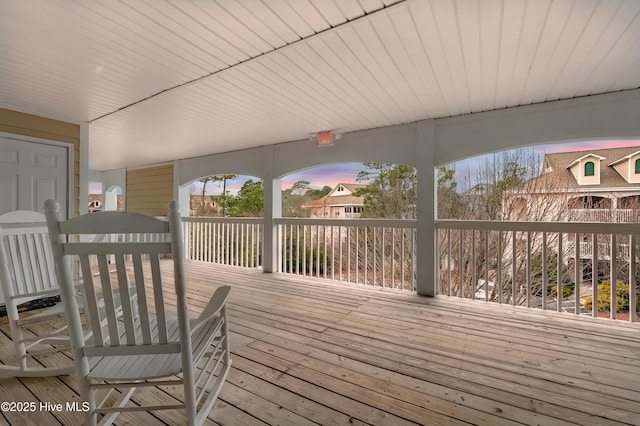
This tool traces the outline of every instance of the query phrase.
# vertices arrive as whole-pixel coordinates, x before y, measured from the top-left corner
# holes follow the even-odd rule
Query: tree
[[[464,204],[463,196],[458,192],[457,183],[455,176],[455,168],[451,165],[437,167],[437,210],[439,218],[450,218],[459,215],[464,216],[463,211],[467,208]]]
[[[479,163],[479,166],[474,175],[469,177],[472,186],[464,193],[466,208],[452,211],[452,216],[448,217],[439,215],[440,218],[455,219],[484,220],[502,220],[513,211],[505,211],[504,200],[505,194],[522,186],[523,183],[532,180],[537,174],[540,167],[540,158],[533,150],[517,149],[485,157],[484,162]]]
[[[323,188],[319,189],[315,189],[311,188],[309,189],[305,192],[305,196],[309,197],[312,200],[320,199],[330,193],[332,189],[330,186],[325,185]]]
[[[368,162],[363,164],[367,169],[358,173],[356,180],[360,182],[370,182],[367,186],[355,190],[355,196],[364,196],[364,208],[361,217],[376,217],[394,219],[416,219],[417,183],[416,170],[410,166],[389,164],[374,162]]]
[[[263,215],[263,180],[254,181],[250,179],[246,181],[238,192],[237,196],[229,198],[229,216],[236,217],[259,217]]]
[[[282,191],[282,213],[284,217],[299,217],[303,216],[301,207],[305,203],[307,198],[305,195],[309,190],[309,186],[310,182],[302,180],[296,182],[289,188]]]
[[[228,195],[226,189],[227,181],[234,180],[238,176],[235,174],[225,174],[223,175],[216,175],[211,177],[210,179],[215,182],[222,183],[222,191],[221,195],[216,197],[212,197],[212,199],[217,200],[219,205],[222,207],[222,216],[224,217],[226,216],[228,205],[227,207]],[[204,187],[203,189],[203,196],[204,194]]]

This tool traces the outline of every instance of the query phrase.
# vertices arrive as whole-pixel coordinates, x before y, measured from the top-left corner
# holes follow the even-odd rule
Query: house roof
[[[622,157],[619,159],[610,163],[611,166],[621,162],[630,158],[636,155],[640,154],[640,150],[639,150],[631,153]]]
[[[640,184],[636,183],[629,183],[611,166],[617,163],[621,160],[639,151],[639,146],[633,147],[600,149],[594,149],[587,151],[561,152],[557,153],[546,154],[543,161],[543,170],[551,167],[551,171],[543,174],[524,183],[521,188],[531,191],[551,189],[570,189],[604,187],[614,187],[619,188],[632,187],[636,187],[640,188]],[[579,185],[568,166],[590,155],[596,156],[602,158],[600,162],[600,184],[596,185]]]
[[[339,187],[341,186],[348,190],[351,193],[355,192],[357,189],[365,187],[366,185],[359,184],[353,183],[339,183],[326,195],[329,197],[337,197],[342,195],[335,195]]]
[[[587,158],[594,157],[597,159],[601,160],[601,161],[606,159],[607,158],[591,153],[593,152],[590,152],[574,160],[569,164],[565,167],[570,168],[574,165]]]
[[[510,1],[351,0],[329,1],[275,1],[271,0],[215,1],[164,0],[122,2],[87,0],[81,2],[4,0],[0,4],[0,106],[76,123],[88,123],[89,169],[96,170],[117,169],[298,140],[323,130],[336,130],[342,133],[419,121],[640,88],[640,49],[635,48],[640,30],[640,2]]]
[[[321,207],[342,206],[363,206],[364,204],[363,197],[358,197],[351,195],[341,195],[339,196],[326,196],[316,200],[314,200],[307,204],[302,207],[305,208],[317,208]]]
[[[364,197],[358,196],[354,196],[352,193],[358,189],[366,186],[366,185],[351,183],[338,183],[329,194],[317,200],[313,200],[307,204],[304,205],[303,208],[313,208],[337,206],[364,206]],[[342,186],[349,190],[352,194],[340,195],[333,195],[339,186]]]

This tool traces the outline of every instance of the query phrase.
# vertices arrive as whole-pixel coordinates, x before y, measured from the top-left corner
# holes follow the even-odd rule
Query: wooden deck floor
[[[401,292],[217,266],[196,262],[187,262],[194,313],[198,312],[217,285],[229,284],[233,287],[229,304],[233,368],[207,424],[232,425],[279,425],[336,424],[353,425],[456,424],[601,425],[640,424],[640,325],[517,308],[442,297],[426,298]],[[0,400],[62,403],[79,400],[74,376],[39,379],[0,378]],[[39,409],[32,413],[0,412],[0,424],[81,424],[81,413]],[[181,412],[140,413],[120,419],[119,424],[184,424]],[[11,360],[6,320],[0,319],[0,362]],[[139,396],[142,400],[180,398],[179,392],[155,389]],[[43,363],[61,362],[47,358]]]

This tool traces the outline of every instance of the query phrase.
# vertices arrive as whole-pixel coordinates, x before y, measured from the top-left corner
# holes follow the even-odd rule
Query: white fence
[[[262,246],[263,218],[227,218],[205,217],[183,217],[186,257],[190,259],[249,268],[258,268],[262,266]]]
[[[638,288],[640,284],[639,258],[640,228],[639,224],[510,222],[438,220],[436,224],[438,231],[439,294],[544,309],[552,309],[612,318],[628,315],[630,321],[635,321],[638,308]],[[608,280],[610,287],[600,284]]]
[[[416,291],[416,222],[411,220],[361,219],[314,219],[288,218],[275,220],[278,227],[278,272],[310,276],[319,278]]]
[[[613,318],[626,318],[635,322],[640,286],[640,228],[638,224],[602,223],[460,221],[438,220],[436,224],[438,253],[434,263],[438,269],[438,293],[443,295]],[[277,227],[276,244],[277,272],[384,287],[416,291],[417,242],[415,221],[375,219],[322,219],[283,218],[274,220]],[[262,264],[263,218],[231,218],[183,217],[187,257],[191,259],[250,268],[260,268]]]

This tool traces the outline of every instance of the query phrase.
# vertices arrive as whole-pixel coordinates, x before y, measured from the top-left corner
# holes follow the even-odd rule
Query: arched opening
[[[628,179],[639,147],[637,140],[622,145],[618,140],[538,146],[487,154],[437,168],[438,219],[457,219],[461,221],[440,221],[438,235],[439,293],[540,307],[548,302],[544,298],[557,296],[560,281],[564,299],[575,301],[575,288],[586,276],[586,260],[595,253],[602,262],[609,261],[613,249],[609,236],[604,233],[594,238],[590,227],[585,225],[581,232],[547,232],[556,225],[541,223],[498,223],[503,221],[516,222],[594,222],[609,223],[638,221],[627,212],[640,202],[639,188]],[[628,242],[619,239],[615,249],[620,260],[619,271],[630,263]],[[599,176],[599,182],[584,182],[583,175]],[[571,302],[557,302],[552,308],[562,309]],[[583,160],[589,153],[603,161]]]
[[[282,177],[282,219],[278,220],[278,236],[280,248],[278,271],[360,283],[415,290],[416,262],[414,255],[417,186],[416,171],[413,167],[387,163],[366,162],[332,164],[308,168]]]
[[[218,174],[204,177],[189,184],[189,210],[190,216],[229,217],[263,217],[263,181],[258,177],[236,174]]]
[[[284,176],[281,183],[282,199],[282,217],[308,217],[318,219],[346,219],[369,218],[404,219],[416,219],[417,189],[416,169],[410,166],[387,163],[366,162],[362,163],[338,163],[309,168]]]

